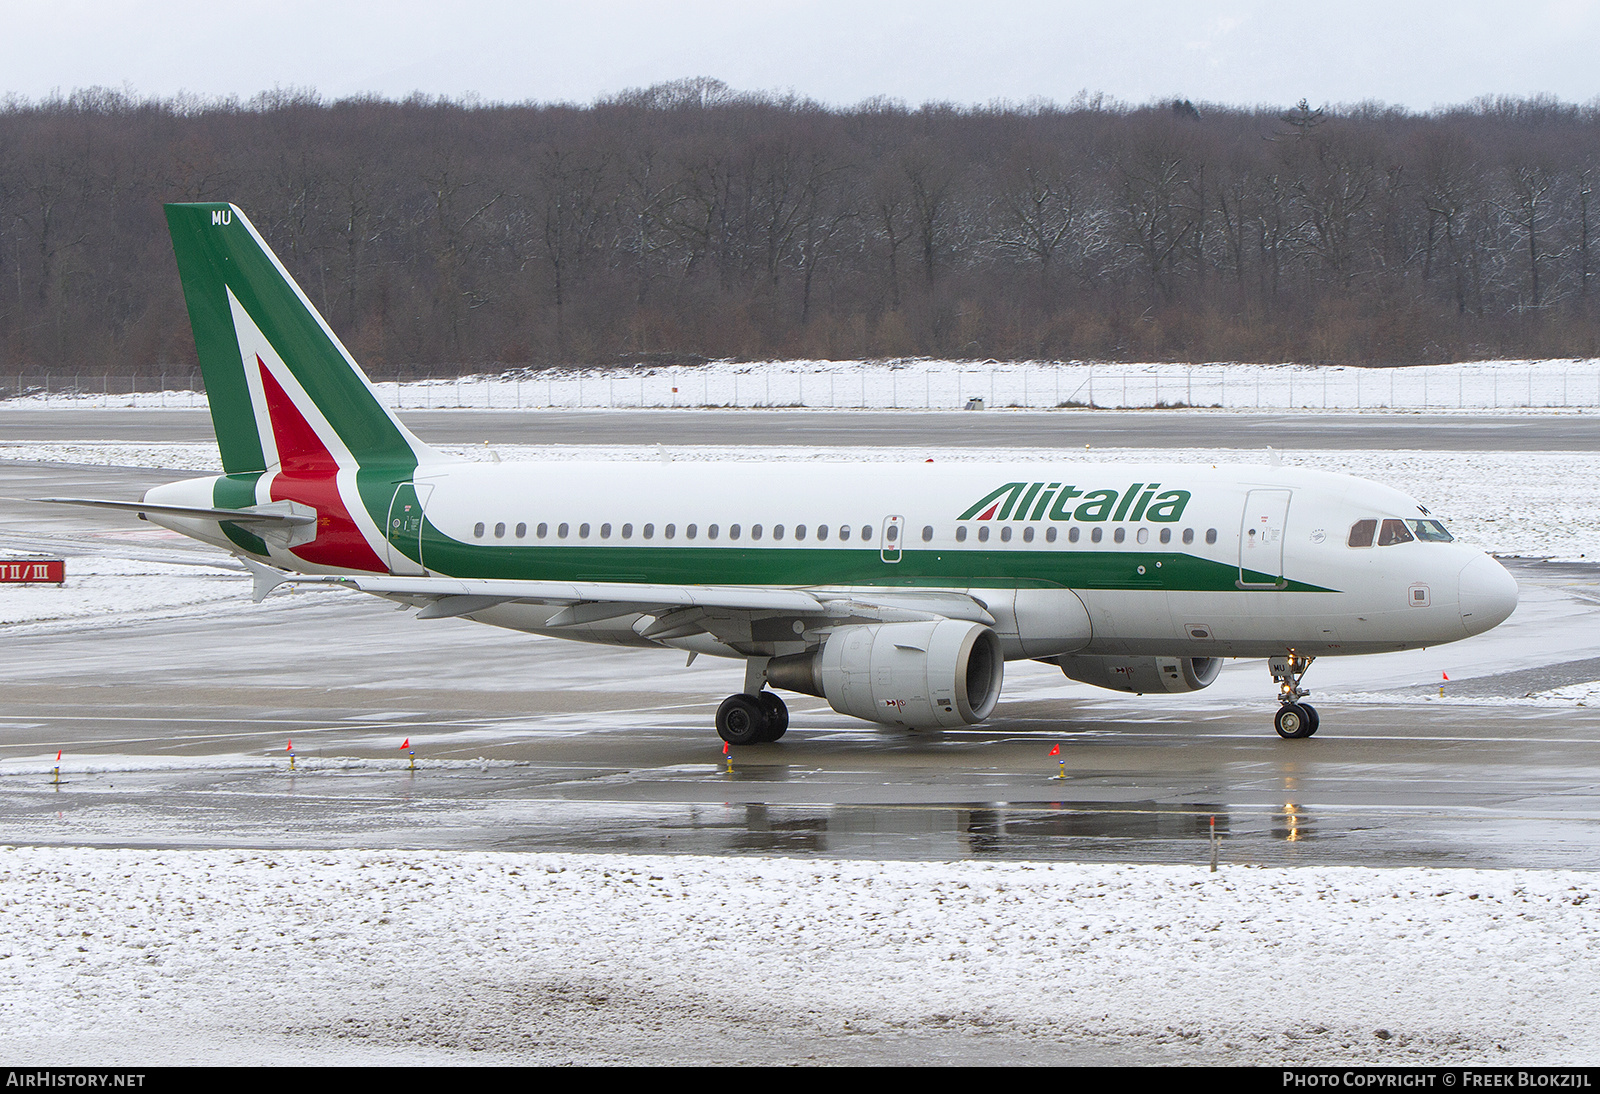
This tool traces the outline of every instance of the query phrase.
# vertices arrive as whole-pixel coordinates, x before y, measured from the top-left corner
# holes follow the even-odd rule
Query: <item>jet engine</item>
[[[1189,692],[1199,690],[1214,682],[1222,665],[1222,658],[1089,656],[1064,655],[1051,659],[1071,679],[1103,688],[1140,694]]]
[[[1003,658],[998,634],[980,623],[955,620],[848,625],[832,631],[817,652],[773,658],[767,665],[767,679],[772,686],[825,698],[835,711],[874,722],[923,728],[959,726],[978,723],[988,717],[997,702],[1003,679]]]

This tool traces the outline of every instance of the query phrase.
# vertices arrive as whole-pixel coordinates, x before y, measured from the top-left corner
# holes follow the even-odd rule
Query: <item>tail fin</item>
[[[241,211],[226,203],[169,204],[165,208],[225,472],[231,476],[271,470],[310,471],[357,467],[394,472],[403,479],[419,464],[440,458],[380,403],[370,381]]]

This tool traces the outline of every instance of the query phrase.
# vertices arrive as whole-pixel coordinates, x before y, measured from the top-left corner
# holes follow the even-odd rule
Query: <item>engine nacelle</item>
[[[915,727],[955,727],[980,722],[990,715],[998,699],[1003,679],[1003,656],[997,633],[982,624],[956,620],[850,625],[831,632],[818,652],[771,659],[766,674],[772,686],[825,698],[835,711],[874,722]]]
[[[1133,693],[1174,693],[1196,691],[1214,683],[1222,665],[1222,658],[1084,656],[1064,655],[1052,659],[1070,679],[1104,688]]]

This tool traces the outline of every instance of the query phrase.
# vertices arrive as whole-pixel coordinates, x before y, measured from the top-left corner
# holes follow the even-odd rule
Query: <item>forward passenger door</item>
[[[1285,531],[1292,491],[1285,489],[1256,489],[1248,492],[1242,521],[1239,548],[1239,588],[1285,588],[1283,560]]]

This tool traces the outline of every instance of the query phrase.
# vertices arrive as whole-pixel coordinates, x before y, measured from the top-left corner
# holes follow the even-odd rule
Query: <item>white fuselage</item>
[[[1364,479],[1287,467],[1045,463],[651,462],[425,463],[411,477],[426,520],[420,531],[366,508],[341,476],[340,491],[375,552],[396,575],[851,590],[919,596],[945,590],[969,594],[989,610],[1007,659],[1069,653],[1206,657],[1372,653],[1447,643],[1485,631],[1507,617],[1517,602],[1515,581],[1485,553],[1459,543],[1422,540],[1352,547],[1351,530],[1359,521],[1415,520],[1428,514],[1414,498]],[[812,632],[753,634],[734,646],[705,634],[665,641],[641,636],[638,613],[601,612],[591,621],[549,604],[513,602],[491,605],[469,617],[500,626],[582,640],[650,646],[663,644],[729,656],[796,653],[816,641]],[[157,487],[147,502],[211,505],[214,479]],[[291,547],[267,545],[262,561],[302,573],[340,572],[340,567],[310,563]],[[213,521],[152,516],[160,523],[236,550]],[[271,497],[270,471],[256,488],[262,502]],[[370,530],[387,523],[394,532],[385,540]]]

